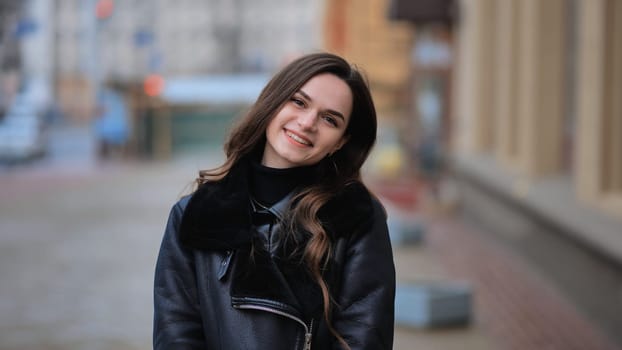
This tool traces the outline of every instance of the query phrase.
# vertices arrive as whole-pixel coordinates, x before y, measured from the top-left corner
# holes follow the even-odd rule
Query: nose
[[[306,112],[301,112],[297,117],[297,123],[302,129],[306,130],[311,131],[315,130],[317,118],[316,113],[312,111],[304,111]]]

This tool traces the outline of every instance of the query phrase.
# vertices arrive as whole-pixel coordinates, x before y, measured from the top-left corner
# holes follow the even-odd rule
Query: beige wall
[[[463,0],[464,12],[459,35],[458,75],[456,115],[458,140],[455,145],[458,152],[493,152],[506,164],[529,176],[536,176],[556,172],[560,166],[560,136],[556,131],[560,129],[561,119],[562,70],[563,66],[562,31],[563,0],[540,1],[536,0]]]
[[[563,28],[564,0],[521,0],[519,4],[519,29],[518,75],[517,108],[519,121],[518,126],[519,168],[531,177],[558,173],[561,166],[561,146],[562,98],[563,87],[562,70],[564,66]]]
[[[614,0],[581,0],[579,4],[579,25],[581,29],[579,37],[579,67],[577,99],[578,112],[576,178],[578,195],[584,200],[597,205],[606,210],[622,214],[622,128],[622,106],[620,100],[622,91],[622,2]]]
[[[519,120],[517,111],[518,103],[516,97],[518,89],[518,63],[519,17],[517,1],[502,1],[497,4],[493,15],[495,30],[493,45],[495,45],[496,55],[494,70],[495,99],[493,103],[493,115],[495,116],[494,133],[495,152],[498,159],[506,166],[511,166],[519,162],[518,137],[516,132]]]
[[[471,152],[480,152],[490,149],[492,145],[492,103],[493,83],[491,71],[493,70],[493,54],[494,46],[492,46],[494,15],[494,0],[464,0],[463,2],[458,42],[456,76],[456,86],[458,90],[456,97],[456,103],[453,109],[456,113],[454,126],[456,129],[453,133],[456,137],[454,144],[456,150]]]
[[[570,172],[579,199],[610,212],[622,214],[622,104],[622,23],[622,1],[614,0],[461,0],[461,20],[458,26],[458,43],[455,93],[453,150],[465,155],[490,154],[496,159],[499,165],[530,181]],[[574,149],[565,143],[567,121],[574,118],[572,134]],[[564,169],[565,153],[574,153],[574,168]],[[567,36],[569,25],[577,29],[576,38]],[[576,85],[571,83],[576,77]]]

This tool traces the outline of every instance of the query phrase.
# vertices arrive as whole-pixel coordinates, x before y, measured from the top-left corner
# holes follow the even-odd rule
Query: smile
[[[285,134],[291,139],[298,143],[308,146],[312,146],[312,143],[306,139],[288,130],[285,130]]]

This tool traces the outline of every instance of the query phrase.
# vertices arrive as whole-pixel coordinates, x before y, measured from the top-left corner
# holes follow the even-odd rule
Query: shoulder
[[[380,202],[368,189],[362,182],[357,181],[349,184],[336,193],[334,197],[323,206],[318,213],[321,220],[327,224],[327,228],[335,237],[344,236],[349,236],[357,233],[366,231],[373,225],[375,221],[386,221],[386,213],[384,208]]]
[[[174,207],[178,209],[184,211],[187,206],[193,194],[189,194],[182,197],[175,203]]]
[[[329,208],[333,208],[342,205],[363,204],[361,205],[369,206],[370,208],[373,197],[369,190],[362,182],[358,181],[354,181],[349,183],[341,188],[340,190],[336,191],[333,197],[326,203],[325,207]]]
[[[185,195],[178,200],[174,203],[171,209],[171,214],[180,215],[185,211],[191,198],[194,194],[187,194],[189,195]]]
[[[372,212],[374,219],[384,221],[386,221],[388,216],[386,209],[379,199],[377,197],[373,196],[372,197],[371,204],[372,208]]]
[[[170,209],[169,216],[168,220],[170,224],[172,224],[176,227],[178,227],[180,223],[189,201],[192,195],[186,195],[181,198],[174,203]]]

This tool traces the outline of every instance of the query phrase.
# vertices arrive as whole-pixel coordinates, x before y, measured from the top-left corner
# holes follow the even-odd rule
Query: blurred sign
[[[149,71],[154,72],[160,71],[162,67],[163,63],[163,59],[162,54],[158,51],[153,51],[149,53],[148,62]]]
[[[134,45],[137,47],[145,47],[150,45],[153,43],[154,37],[153,33],[150,30],[140,29],[134,33]]]
[[[452,19],[454,19],[456,15],[455,10],[455,0],[391,0],[389,6],[389,18],[395,20],[408,20],[416,23],[439,22],[451,23]]]
[[[165,82],[163,78],[159,75],[155,74],[151,74],[145,78],[144,83],[144,91],[147,95],[152,97],[159,96],[162,92],[164,88]]]
[[[230,104],[250,104],[255,101],[270,78],[267,74],[241,74],[239,75],[218,75],[168,78],[161,97],[169,103],[180,104],[219,104],[223,105]]]
[[[23,18],[18,21],[15,27],[14,33],[14,37],[19,38],[25,37],[36,32],[38,29],[38,22],[31,18]]]
[[[109,18],[112,14],[114,10],[114,1],[112,0],[99,0],[96,5],[95,12],[96,10],[96,17],[99,19],[104,19]]]

